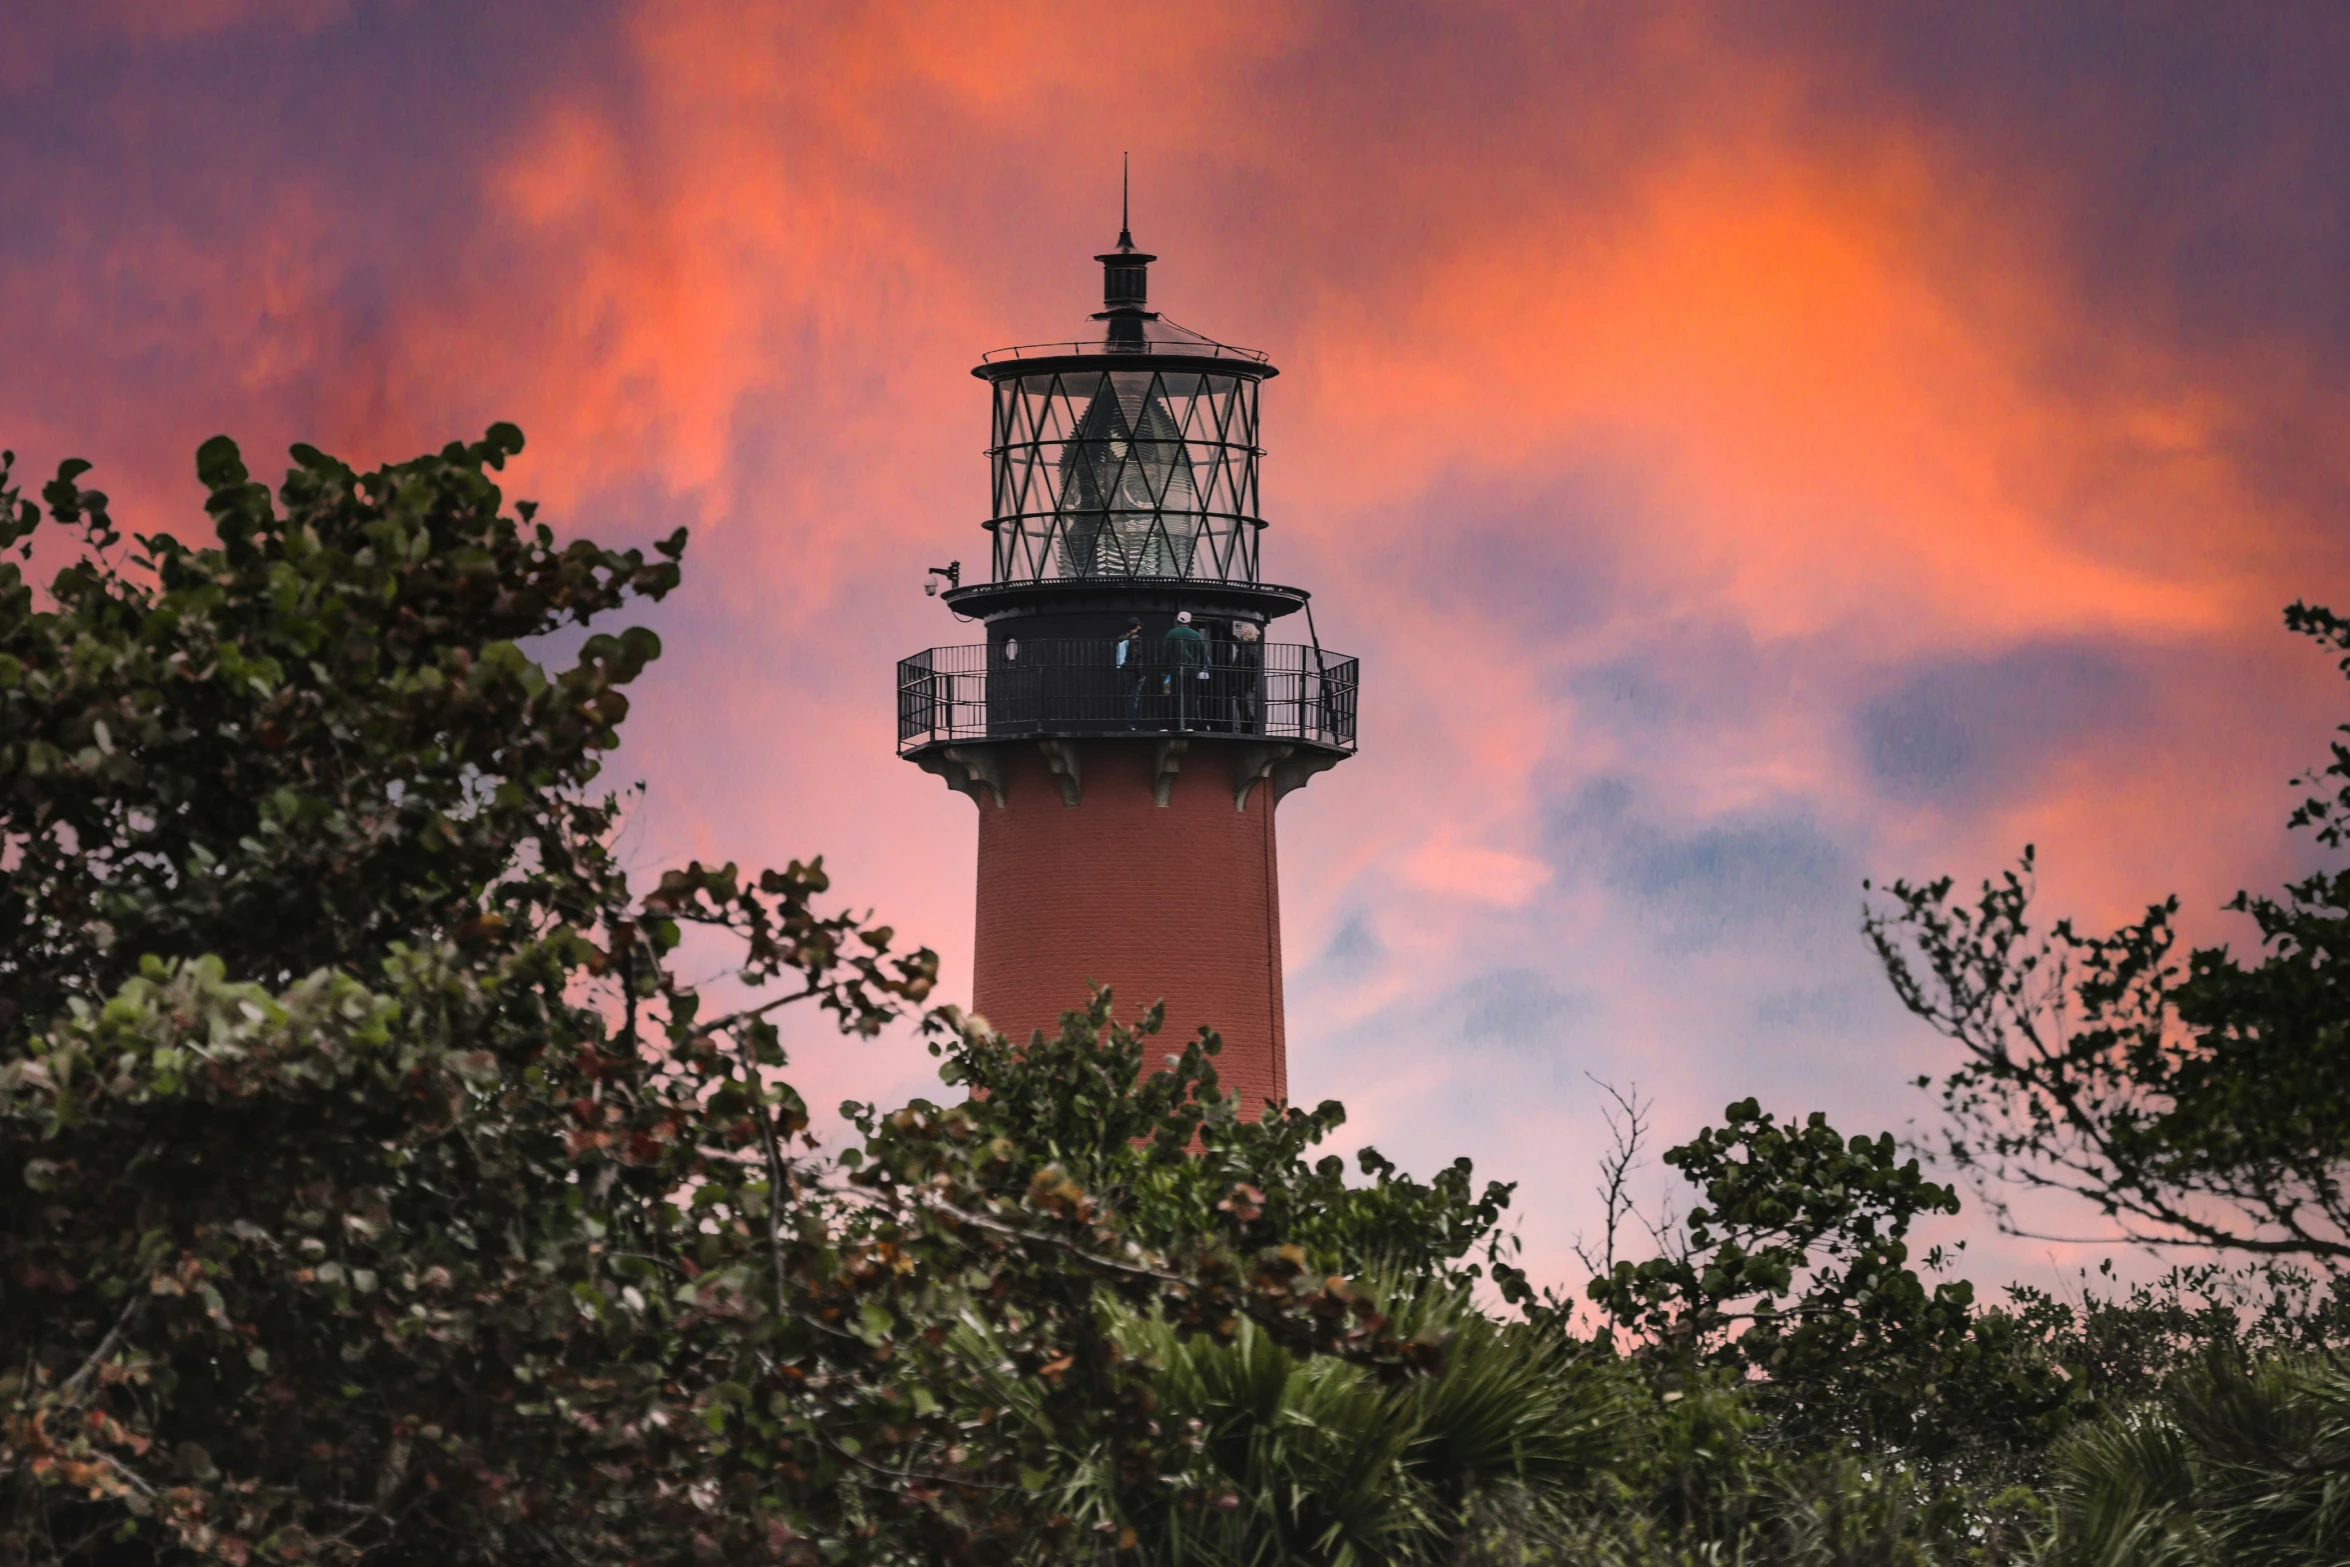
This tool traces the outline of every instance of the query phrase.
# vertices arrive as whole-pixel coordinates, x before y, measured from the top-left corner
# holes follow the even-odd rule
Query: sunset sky
[[[84,455],[128,527],[200,530],[193,448],[223,430],[267,473],[296,439],[372,465],[513,419],[531,442],[509,485],[567,531],[627,543],[690,525],[687,587],[650,618],[666,640],[613,773],[650,789],[630,837],[634,863],[826,855],[842,893],[943,952],[948,995],[968,988],[974,809],[893,754],[892,660],[969,634],[919,591],[925,565],[985,561],[987,399],[967,370],[986,348],[1073,336],[1096,301],[1126,150],[1155,304],[1184,325],[1268,352],[1265,575],[1312,589],[1323,642],[1363,657],[1362,754],[1281,806],[1292,1093],[1347,1102],[1346,1150],[1368,1140],[1423,1173],[1462,1152],[1519,1191],[1536,1276],[1570,1286],[1602,1132],[1595,1079],[1640,1087],[1675,1141],[1745,1094],[1858,1131],[1931,1129],[1933,1102],[1908,1084],[1950,1050],[1897,1009],[1859,933],[1863,877],[1989,875],[2036,842],[2048,909],[2112,924],[2174,889],[2199,936],[2243,942],[2220,902],[2309,865],[2285,788],[2343,714],[2341,676],[2279,625],[2293,598],[2350,605],[2350,10],[2330,4],[1491,5],[478,4],[94,0],[0,26],[0,438],[34,474]],[[920,1048],[804,1035],[795,1068],[811,1103],[938,1091]],[[1974,1277],[2046,1283],[2093,1251],[1998,1239],[1967,1217]]]

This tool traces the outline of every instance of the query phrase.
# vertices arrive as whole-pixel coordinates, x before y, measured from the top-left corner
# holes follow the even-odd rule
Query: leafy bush
[[[490,480],[521,436],[499,425],[482,441],[363,475],[307,447],[273,500],[224,439],[198,454],[216,545],[142,536],[126,562],[104,498],[68,463],[36,508],[0,478],[6,545],[75,552],[42,592],[0,564],[0,1124],[0,1558],[56,1561],[527,1562],[1004,1560],[1092,1550],[1047,1494],[1057,1451],[1099,1452],[1119,1478],[1118,1509],[1192,1461],[1156,1424],[1142,1336],[1104,1330],[1114,1309],[1180,1338],[1264,1336],[1407,1378],[1437,1365],[1441,1346],[1399,1338],[1371,1299],[1271,1229],[1247,1193],[1149,1210],[1143,1232],[988,1104],[866,1114],[859,1158],[835,1163],[813,1147],[772,1017],[809,1003],[863,1036],[926,1002],[937,964],[865,919],[821,910],[830,882],[815,860],[757,874],[692,864],[633,890],[608,851],[620,804],[592,789],[656,639],[640,628],[586,636],[570,669],[544,670],[522,643],[675,588],[684,536],[645,557],[557,539]],[[718,1014],[670,961],[686,928],[730,946],[744,1005]],[[1206,1040],[1148,1081],[1139,1129],[1207,1095]],[[1009,1048],[942,1010],[923,1025],[958,1074],[1002,1069]],[[1097,1034],[1121,1061],[1142,1060],[1137,1034],[1108,1024],[1105,997],[1046,1068],[1069,1078]],[[1398,1186],[1446,1249],[1482,1222],[1443,1189]]]
[[[2337,1361],[2278,1357],[2246,1365],[2221,1352],[2179,1374],[2161,1397],[2081,1431],[2058,1450],[2052,1491],[2059,1514],[2055,1561],[2067,1567],[2168,1567],[2172,1564],[2313,1567],[2350,1560],[2350,1373]]]
[[[1399,1333],[1447,1346],[1442,1375],[1395,1383],[1330,1357],[1291,1358],[1251,1327],[1230,1344],[1151,1331],[1160,1419],[1196,1446],[1202,1460],[1191,1488],[1169,1496],[1142,1527],[1146,1558],[1161,1562],[1231,1564],[1429,1562],[1448,1560],[1482,1497],[1498,1489],[1541,1498],[1567,1495],[1615,1458],[1629,1411],[1623,1379],[1538,1330],[1495,1323],[1445,1283],[1381,1288]],[[1085,1468],[1072,1506],[1086,1505]]]

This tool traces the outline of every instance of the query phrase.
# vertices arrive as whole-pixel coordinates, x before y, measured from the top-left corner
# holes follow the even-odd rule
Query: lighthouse
[[[928,583],[964,635],[897,664],[899,753],[971,800],[978,810],[973,1008],[1017,1040],[1085,1003],[1090,983],[1112,985],[1123,1015],[1163,999],[1174,1038],[1212,1025],[1225,1040],[1218,1073],[1246,1116],[1288,1102],[1275,819],[1282,800],[1355,750],[1358,662],[1321,647],[1306,590],[1263,580],[1259,478],[1262,389],[1278,373],[1267,357],[1181,327],[1148,307],[1151,256],[1136,249],[1124,220],[1114,249],[1102,255],[1102,308],[1078,340],[994,350],[972,370],[991,395],[987,581],[963,582],[960,562],[933,570]]]

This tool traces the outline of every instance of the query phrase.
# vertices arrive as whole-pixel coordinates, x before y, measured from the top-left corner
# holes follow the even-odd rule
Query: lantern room
[[[1003,584],[1052,580],[1151,580],[1254,584],[1258,579],[1259,386],[1277,373],[1264,354],[1217,343],[1145,309],[1149,255],[1137,251],[1123,230],[1118,249],[1096,258],[1104,266],[1104,331],[1091,340],[1034,345],[989,353],[973,373],[992,384],[992,579]]]
[[[1102,254],[1102,305],[1085,337],[992,351],[971,372],[991,387],[988,579],[966,582],[958,564],[932,571],[949,584],[939,597],[959,618],[984,625],[983,642],[926,649],[900,662],[900,750],[930,766],[942,748],[985,740],[1168,733],[1280,742],[1329,762],[1354,750],[1356,662],[1320,646],[1306,591],[1261,580],[1260,389],[1278,373],[1265,354],[1219,342],[1149,308],[1151,255],[1138,250],[1123,222],[1115,248]],[[1276,639],[1273,623],[1294,615],[1306,634]]]

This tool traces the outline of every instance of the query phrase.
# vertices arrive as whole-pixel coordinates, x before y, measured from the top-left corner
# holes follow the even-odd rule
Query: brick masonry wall
[[[1055,1029],[1060,1012],[1083,1004],[1089,980],[1110,984],[1120,1017],[1131,1019],[1156,1000],[1168,1002],[1164,1039],[1177,1047],[1205,1023],[1223,1035],[1218,1075],[1252,1118],[1267,1100],[1287,1103],[1273,791],[1261,783],[1236,812],[1228,749],[1197,741],[1183,759],[1165,808],[1154,799],[1151,741],[1087,741],[1080,752],[1081,800],[1071,807],[1034,744],[1003,747],[1004,806],[985,796],[979,806],[974,1008],[1005,1033],[1024,1040],[1034,1028]]]

